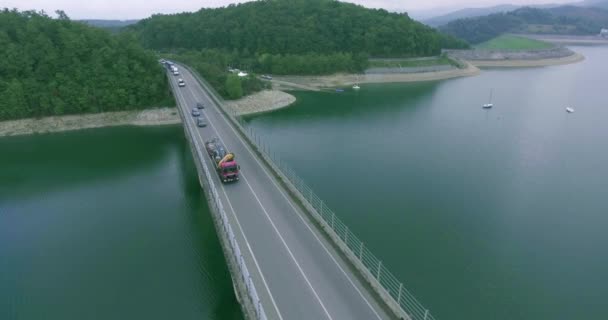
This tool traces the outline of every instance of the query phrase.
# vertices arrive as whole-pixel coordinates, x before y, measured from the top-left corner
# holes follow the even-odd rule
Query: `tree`
[[[145,46],[158,50],[172,50],[178,48],[200,50],[204,48],[231,51],[243,58],[266,54],[303,55],[310,53],[331,54],[338,52],[348,52],[354,54],[365,52],[373,56],[415,56],[440,54],[442,44],[448,45],[467,46],[462,41],[442,42],[436,40],[442,37],[438,31],[411,19],[406,14],[390,13],[384,10],[368,9],[354,4],[332,0],[261,0],[220,8],[202,9],[197,12],[168,15],[155,15],[128,28],[134,31]]]
[[[238,99],[243,96],[243,91],[240,78],[237,75],[231,74],[227,77],[225,86],[228,96],[232,99]]]
[[[140,46],[132,35],[126,34],[115,37],[106,31],[72,21],[61,11],[57,11],[58,19],[53,19],[45,14],[31,11],[21,12],[5,9],[0,12],[0,103],[0,120],[67,114],[141,108],[170,104],[171,98],[166,88],[166,78],[154,55]]]

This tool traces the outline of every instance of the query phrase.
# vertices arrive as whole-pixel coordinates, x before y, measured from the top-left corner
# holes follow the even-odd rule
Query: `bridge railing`
[[[233,276],[239,276],[239,279],[234,279],[245,288],[247,295],[247,305],[254,310],[255,314],[256,320],[267,320],[267,316],[256,289],[242,254],[231,224],[221,202],[219,194],[212,179],[212,175],[205,161],[205,156],[202,150],[206,150],[195,137],[189,122],[184,121],[184,126],[188,133],[188,138],[194,146],[195,163],[198,169],[200,182],[206,188],[203,188],[209,201],[212,212],[216,213],[216,223],[219,222],[217,229],[219,236],[227,240],[227,246],[224,247],[230,251],[227,255],[231,261],[229,265],[237,267],[233,269]],[[201,169],[202,171],[205,177],[200,177]],[[184,116],[183,119],[188,119]]]
[[[398,280],[350,229],[300,177],[264,142],[263,138],[250,127],[247,127],[243,118],[238,116],[237,112],[225,106],[224,101],[210,85],[195,72],[190,70],[205,89],[211,93],[212,97],[222,110],[233,122],[255,147],[261,156],[274,170],[282,180],[298,191],[298,197],[309,210],[317,221],[370,284],[398,316],[406,317],[413,320],[435,320],[429,310],[424,307],[405,286],[402,282]]]

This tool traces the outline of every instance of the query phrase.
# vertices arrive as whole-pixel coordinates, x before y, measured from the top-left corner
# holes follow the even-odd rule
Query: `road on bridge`
[[[169,76],[176,100],[184,115],[184,124],[193,128],[200,145],[215,137],[219,138],[230,152],[234,152],[241,169],[240,181],[222,185],[217,176],[213,175],[223,205],[233,227],[242,253],[268,318],[289,320],[304,319],[358,319],[367,320],[395,318],[353,272],[351,268],[283,188],[240,135],[203,88],[186,68],[180,67],[181,76]],[[207,127],[197,128],[195,118],[190,115],[197,102],[203,102],[205,106],[201,113],[208,123]],[[179,77],[185,80],[186,86],[181,88],[176,85]],[[208,167],[213,168],[211,160],[205,157]]]

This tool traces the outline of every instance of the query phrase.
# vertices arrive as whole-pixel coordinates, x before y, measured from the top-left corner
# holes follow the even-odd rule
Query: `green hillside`
[[[59,19],[53,19],[43,13],[10,11],[6,9],[0,12],[0,96],[0,120],[56,115],[136,109],[169,104],[173,103],[170,96],[163,71],[153,55],[142,48],[133,37],[128,34],[113,36],[106,31],[69,20],[63,13],[59,11]]]
[[[411,19],[406,14],[390,13],[384,10],[368,9],[357,5],[330,0],[261,0],[212,9],[202,9],[197,12],[172,15],[155,15],[129,28],[136,31],[143,44],[147,47],[158,50],[168,50],[177,48],[196,49],[217,49],[237,52],[245,56],[267,54],[331,54],[336,52],[363,53],[373,56],[392,57],[430,56],[439,54],[442,48],[463,47],[465,44]]]
[[[525,8],[506,13],[500,13],[474,18],[456,20],[439,28],[443,32],[464,39],[470,43],[477,44],[494,38],[502,34],[509,33],[551,34],[572,35],[588,35],[599,34],[600,30],[608,25],[608,10],[588,7],[563,6],[547,9]]]

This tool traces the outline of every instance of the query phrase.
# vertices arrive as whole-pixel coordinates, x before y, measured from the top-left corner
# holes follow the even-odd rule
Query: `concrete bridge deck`
[[[321,232],[289,194],[234,126],[207,92],[186,68],[180,67],[181,76],[169,76],[172,88],[191,142],[200,149],[204,142],[215,137],[219,138],[230,152],[234,152],[241,169],[241,178],[237,183],[222,184],[214,173],[210,175],[217,190],[222,206],[231,225],[244,261],[268,319],[360,319],[364,320],[381,319],[392,319],[396,317],[362,279],[354,269]],[[208,123],[203,129],[196,126],[196,120],[190,113],[196,102],[203,102],[205,106],[201,113]],[[203,160],[210,169],[214,167],[209,157],[195,158],[195,162]],[[177,78],[183,78],[187,85],[181,88],[177,86]]]

